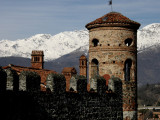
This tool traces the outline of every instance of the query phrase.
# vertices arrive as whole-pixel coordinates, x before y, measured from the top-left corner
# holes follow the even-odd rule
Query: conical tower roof
[[[87,24],[86,27],[88,29],[90,29],[98,27],[117,27],[115,26],[124,27],[122,26],[126,27],[129,27],[137,29],[140,27],[140,23],[134,21],[129,19],[129,18],[125,16],[120,13],[116,12],[111,12],[107,14]]]

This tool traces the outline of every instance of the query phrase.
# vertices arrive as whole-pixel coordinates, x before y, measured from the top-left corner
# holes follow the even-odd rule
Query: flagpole
[[[111,5],[111,10],[113,13],[112,3]]]
[[[110,6],[111,4],[111,11],[113,12],[112,4],[112,0],[110,0],[109,3]]]

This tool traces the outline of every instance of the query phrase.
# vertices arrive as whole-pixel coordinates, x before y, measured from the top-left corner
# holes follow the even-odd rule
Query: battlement
[[[44,55],[44,54],[42,50],[33,50],[32,52],[32,56],[37,55],[45,56]]]
[[[121,84],[114,84],[114,81],[118,82],[115,79],[113,82],[110,78],[110,80],[112,84],[108,84],[111,86],[106,86],[106,80],[102,77],[98,76],[93,79],[92,80],[90,84],[90,87],[91,85],[89,92],[87,89],[87,79],[86,77],[77,75],[78,76],[72,76],[71,80],[70,81],[69,91],[66,91],[66,80],[64,76],[64,75],[61,74],[49,73],[46,80],[46,90],[47,92],[51,92],[59,94],[62,94],[66,92],[85,93],[90,93],[107,94],[109,90],[111,94],[113,92],[111,92],[112,90],[116,95],[116,93],[121,94],[123,94],[118,91],[122,91],[122,86],[121,81],[118,81]],[[41,77],[40,76],[38,73],[30,71],[23,71],[18,75],[15,70],[14,70],[11,68],[4,69],[0,68],[0,87],[1,85],[0,91],[12,90],[13,91],[23,91],[36,92],[40,92]]]
[[[92,84],[94,87],[87,91],[87,81],[86,77],[82,76],[78,76],[72,77],[70,87],[70,91],[66,91],[66,82],[65,77],[61,74],[56,74],[52,73],[48,74],[46,84],[46,92],[40,91],[40,76],[35,72],[27,71],[23,71],[18,75],[14,70],[10,68],[6,68],[5,70],[0,67],[0,97],[3,99],[0,99],[0,104],[3,110],[2,113],[3,118],[6,118],[3,113],[8,113],[12,119],[13,116],[16,119],[20,118],[24,120],[27,119],[43,120],[44,118],[47,120],[55,119],[64,120],[68,119],[81,120],[90,120],[101,119],[106,119],[106,120],[111,118],[115,120],[121,120],[123,116],[122,103],[122,93],[108,92],[113,90],[107,90],[105,84],[104,79],[100,77],[94,78],[94,82]],[[5,111],[8,109],[3,108],[3,104],[7,105],[4,107],[9,107],[11,111]],[[122,86],[115,86],[109,88],[114,88],[121,89]],[[28,118],[24,117],[24,113],[29,114]],[[15,112],[18,113],[18,116],[14,116]],[[110,85],[115,85],[114,83]]]

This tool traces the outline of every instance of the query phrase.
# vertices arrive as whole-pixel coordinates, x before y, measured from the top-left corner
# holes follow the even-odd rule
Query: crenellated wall
[[[72,85],[75,85],[77,89],[72,91],[66,92],[66,81],[64,76],[60,74],[54,74],[52,73],[48,75],[46,83],[47,91],[45,92],[40,91],[40,77],[36,72],[22,71],[19,76],[19,91],[15,91],[9,90],[4,91],[5,84],[0,84],[4,86],[0,90],[0,105],[2,110],[1,114],[4,119],[10,119],[14,118],[15,119],[26,120],[30,119],[39,120],[54,120],[52,119],[59,120],[94,120],[98,118],[100,120],[107,120],[111,119],[116,120],[120,120],[123,118],[122,101],[122,92],[120,92],[122,88],[122,84],[111,84],[111,88],[117,88],[118,93],[110,91],[109,93],[106,88],[106,84],[103,78],[99,77],[95,78],[98,82],[93,86],[97,86],[97,91],[87,91],[87,79],[83,76],[76,76],[77,81]],[[2,68],[0,71],[0,77],[2,81],[6,81],[6,74]],[[13,72],[11,69],[11,74]],[[6,114],[4,114],[7,113],[7,117]]]

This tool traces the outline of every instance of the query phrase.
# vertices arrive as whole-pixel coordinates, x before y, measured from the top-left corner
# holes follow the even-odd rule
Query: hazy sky
[[[0,0],[0,40],[5,39],[13,40],[27,38],[32,36],[36,34],[40,34],[42,33],[54,35],[60,32],[78,30],[85,29],[85,25],[90,22],[100,17],[109,12],[111,12],[111,8],[108,4],[108,0]],[[160,0],[113,0],[113,11],[119,12],[133,20],[140,22],[142,27],[149,24],[154,23],[160,23]]]

